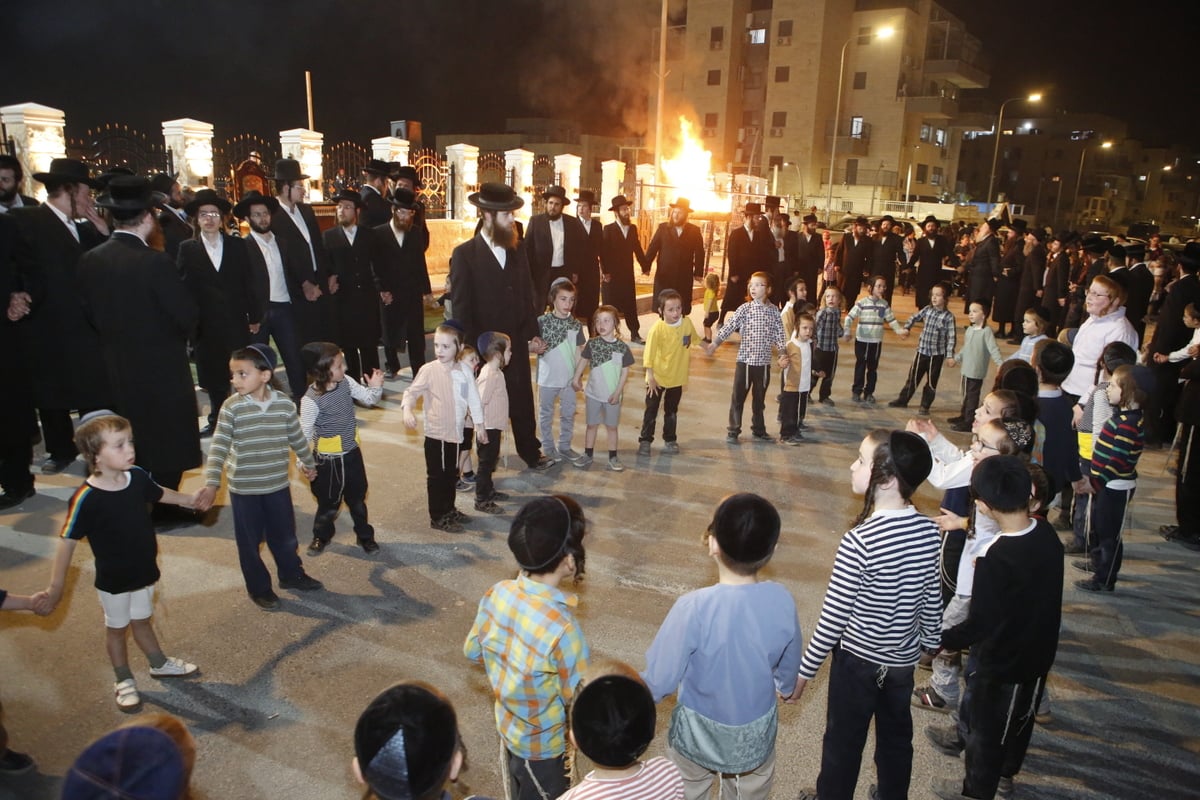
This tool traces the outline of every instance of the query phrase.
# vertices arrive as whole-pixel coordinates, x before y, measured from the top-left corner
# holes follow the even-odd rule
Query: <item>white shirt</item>
[[[388,223],[392,231],[398,246],[402,248],[404,243],[405,236],[405,232],[396,228],[394,217],[393,220]]]
[[[497,246],[492,239],[481,233],[480,235],[485,243],[492,251],[499,264],[502,269],[506,267],[507,252],[505,248]]]
[[[219,272],[221,265],[223,254],[223,237],[219,233],[214,236],[215,241],[211,241],[208,235],[202,233],[200,238],[204,246],[210,260],[215,270]]]
[[[286,303],[291,301],[286,282],[286,277],[278,244],[273,234],[269,233],[264,235],[252,230],[251,236],[258,244],[262,253],[267,266],[270,287],[269,302]]]
[[[586,219],[580,218],[580,220],[584,227],[586,233],[590,236],[590,231],[592,220],[589,218]]]
[[[19,193],[15,195],[11,205],[7,206],[0,204],[0,214],[6,213],[11,209],[25,207],[21,196]]]
[[[624,238],[628,237],[630,229],[630,226],[626,225],[622,223],[618,222],[619,228],[621,231]]]
[[[53,212],[68,229],[77,242],[81,240],[76,223],[52,203],[48,202],[44,205]]]
[[[556,220],[550,220],[549,226],[553,248],[551,263],[551,268],[556,268],[564,266],[565,262],[564,249],[564,232],[563,217],[561,216]]]
[[[341,229],[350,244],[353,245],[354,243],[357,231],[357,225],[353,225],[349,226],[342,226]]]

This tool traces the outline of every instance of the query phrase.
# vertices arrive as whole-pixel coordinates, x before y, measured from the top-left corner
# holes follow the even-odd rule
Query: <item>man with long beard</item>
[[[601,260],[604,303],[617,307],[630,330],[630,341],[637,343],[642,343],[636,301],[636,287],[634,269],[634,260],[643,271],[649,271],[649,263],[642,247],[636,225],[631,222],[632,204],[624,195],[618,195],[612,199],[610,211],[616,215],[616,221],[604,227]]]
[[[467,199],[480,210],[481,220],[478,234],[456,247],[451,258],[452,301],[455,315],[465,328],[466,342],[475,343],[483,332],[495,331],[508,334],[512,345],[512,359],[505,372],[511,424],[517,452],[530,468],[540,471],[549,470],[556,463],[543,455],[536,431],[529,354],[545,352],[545,344],[538,335],[537,312],[533,303],[533,287],[525,249],[517,246],[513,212],[523,206],[523,200],[506,184],[486,183]]]
[[[570,203],[563,186],[550,186],[544,191],[545,212],[530,217],[525,239],[533,283],[535,304],[541,309],[546,304],[549,287],[556,278],[565,277],[574,280],[583,270],[587,255],[588,242],[582,224],[574,217],[564,213],[565,206]]]
[[[19,193],[24,176],[22,165],[16,157],[5,154],[0,154],[0,214],[5,213],[11,209],[25,207],[34,207],[38,205],[36,199]]]
[[[424,305],[433,299],[424,251],[425,242],[414,228],[416,198],[413,192],[398,186],[391,194],[389,200],[393,208],[392,220],[372,230],[371,263],[378,282],[383,309],[383,324],[386,334],[385,354],[387,374],[394,377],[400,369],[397,350],[406,346],[413,377],[425,362]]]

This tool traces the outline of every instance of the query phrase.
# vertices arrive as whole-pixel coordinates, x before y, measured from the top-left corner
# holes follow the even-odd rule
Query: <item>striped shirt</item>
[[[817,349],[828,351],[837,351],[839,339],[845,334],[840,319],[840,309],[822,307],[816,314],[815,318],[814,337]]]
[[[903,326],[905,330],[910,330],[918,321],[924,325],[916,348],[919,354],[931,356],[945,356],[954,352],[956,345],[956,321],[953,312],[945,308],[939,310],[927,305],[910,318]]]
[[[600,778],[590,771],[577,785],[560,796],[559,800],[684,800],[684,785],[681,773],[674,763],[660,756],[640,762],[638,771],[633,775],[618,779]]]
[[[316,393],[315,384],[309,386],[300,403],[300,424],[305,437],[315,454],[330,456],[343,455],[358,447],[357,424],[354,405],[356,400],[368,406],[376,406],[382,395],[382,387],[364,387],[347,374],[334,388],[322,393]]]
[[[289,484],[288,471],[291,451],[295,452],[306,468],[313,468],[315,464],[310,448],[301,428],[294,403],[283,393],[270,389],[266,403],[260,403],[248,396],[234,394],[226,400],[220,411],[211,444],[204,473],[206,486],[219,487],[223,469],[226,475],[229,491],[234,494],[263,495],[287,488]]]
[[[523,575],[495,584],[480,601],[476,619],[463,647],[466,658],[484,664],[495,699],[495,722],[509,752],[521,758],[539,760],[557,757],[566,750],[567,709],[589,658],[589,649],[571,609],[579,603],[577,597]]]
[[[910,506],[900,509],[879,510],[843,536],[836,553],[832,574],[817,625],[802,659],[800,676],[811,681],[832,649],[838,646],[872,663],[898,668],[911,667],[917,662],[921,649],[932,649],[940,643],[942,606],[938,558],[940,541],[937,525]]]
[[[771,304],[748,301],[737,308],[733,315],[717,333],[714,341],[717,346],[726,339],[735,331],[739,331],[741,337],[736,361],[752,366],[770,365],[774,348],[783,352],[786,341],[780,312],[778,308]]]
[[[855,337],[856,341],[870,343],[882,343],[884,334],[883,326],[888,323],[897,334],[904,330],[899,324],[886,300],[875,298],[869,295],[858,300],[851,308],[844,319],[843,326],[848,332],[852,320],[858,320]]]
[[[1144,443],[1143,412],[1139,409],[1124,409],[1116,411],[1103,427],[1095,441],[1091,463],[1091,476],[1114,490],[1132,488],[1137,477],[1136,466],[1142,452]]]

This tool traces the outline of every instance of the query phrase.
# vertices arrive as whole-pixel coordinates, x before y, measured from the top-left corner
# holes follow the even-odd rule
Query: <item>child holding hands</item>
[[[954,315],[946,306],[950,289],[946,283],[937,283],[930,290],[930,304],[919,311],[904,324],[905,330],[910,330],[918,321],[924,325],[917,346],[917,351],[906,382],[897,399],[889,403],[890,407],[906,407],[922,380],[927,380],[922,392],[919,414],[927,415],[934,399],[944,360],[948,360],[951,367],[955,366],[954,353],[956,342],[956,323]]]
[[[872,278],[870,292],[857,301],[847,314],[843,323],[845,338],[849,339],[850,323],[857,319],[857,326],[855,334],[855,370],[852,388],[852,399],[857,402],[875,403],[874,393],[884,333],[883,328],[886,323],[903,339],[910,334],[896,319],[884,296],[887,291],[887,282],[884,277],[878,275]]]
[[[682,296],[675,289],[666,289],[659,294],[659,305],[662,310],[663,318],[655,323],[647,335],[643,358],[646,380],[646,405],[639,442],[638,456],[649,456],[660,402],[665,402],[663,425],[664,453],[675,454],[679,452],[676,436],[677,414],[683,388],[687,381],[690,362],[690,347],[697,335],[691,320],[682,315]]]
[[[595,335],[583,346],[572,383],[575,391],[584,391],[586,399],[586,418],[585,453],[572,464],[583,470],[593,464],[595,443],[599,426],[603,424],[607,428],[608,469],[615,472],[623,471],[624,467],[618,456],[618,425],[623,390],[634,359],[628,345],[617,337],[619,311],[611,305],[601,305],[592,316]],[[591,366],[586,388],[582,381],[583,371]]]

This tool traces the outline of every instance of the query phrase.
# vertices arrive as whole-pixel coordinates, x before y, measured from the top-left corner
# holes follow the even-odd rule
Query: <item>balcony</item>
[[[906,101],[906,113],[915,114],[927,119],[950,120],[958,115],[958,104],[956,100],[938,95],[931,96],[907,96]]]
[[[982,67],[957,58],[948,58],[944,59],[930,60],[925,61],[923,72],[926,78],[937,80],[945,80],[965,89],[977,89],[986,88],[990,83],[990,74]]]
[[[850,118],[842,121],[838,128],[836,140],[837,153],[844,155],[852,155],[865,156],[869,154],[869,147],[871,132],[871,124],[863,122],[860,118]],[[834,126],[832,120],[827,120],[825,127],[825,152],[831,152],[834,139]]]
[[[898,186],[898,173],[893,170],[859,169],[838,169],[834,171],[835,185],[894,188]],[[828,185],[829,171],[827,167],[821,170],[821,185]]]

